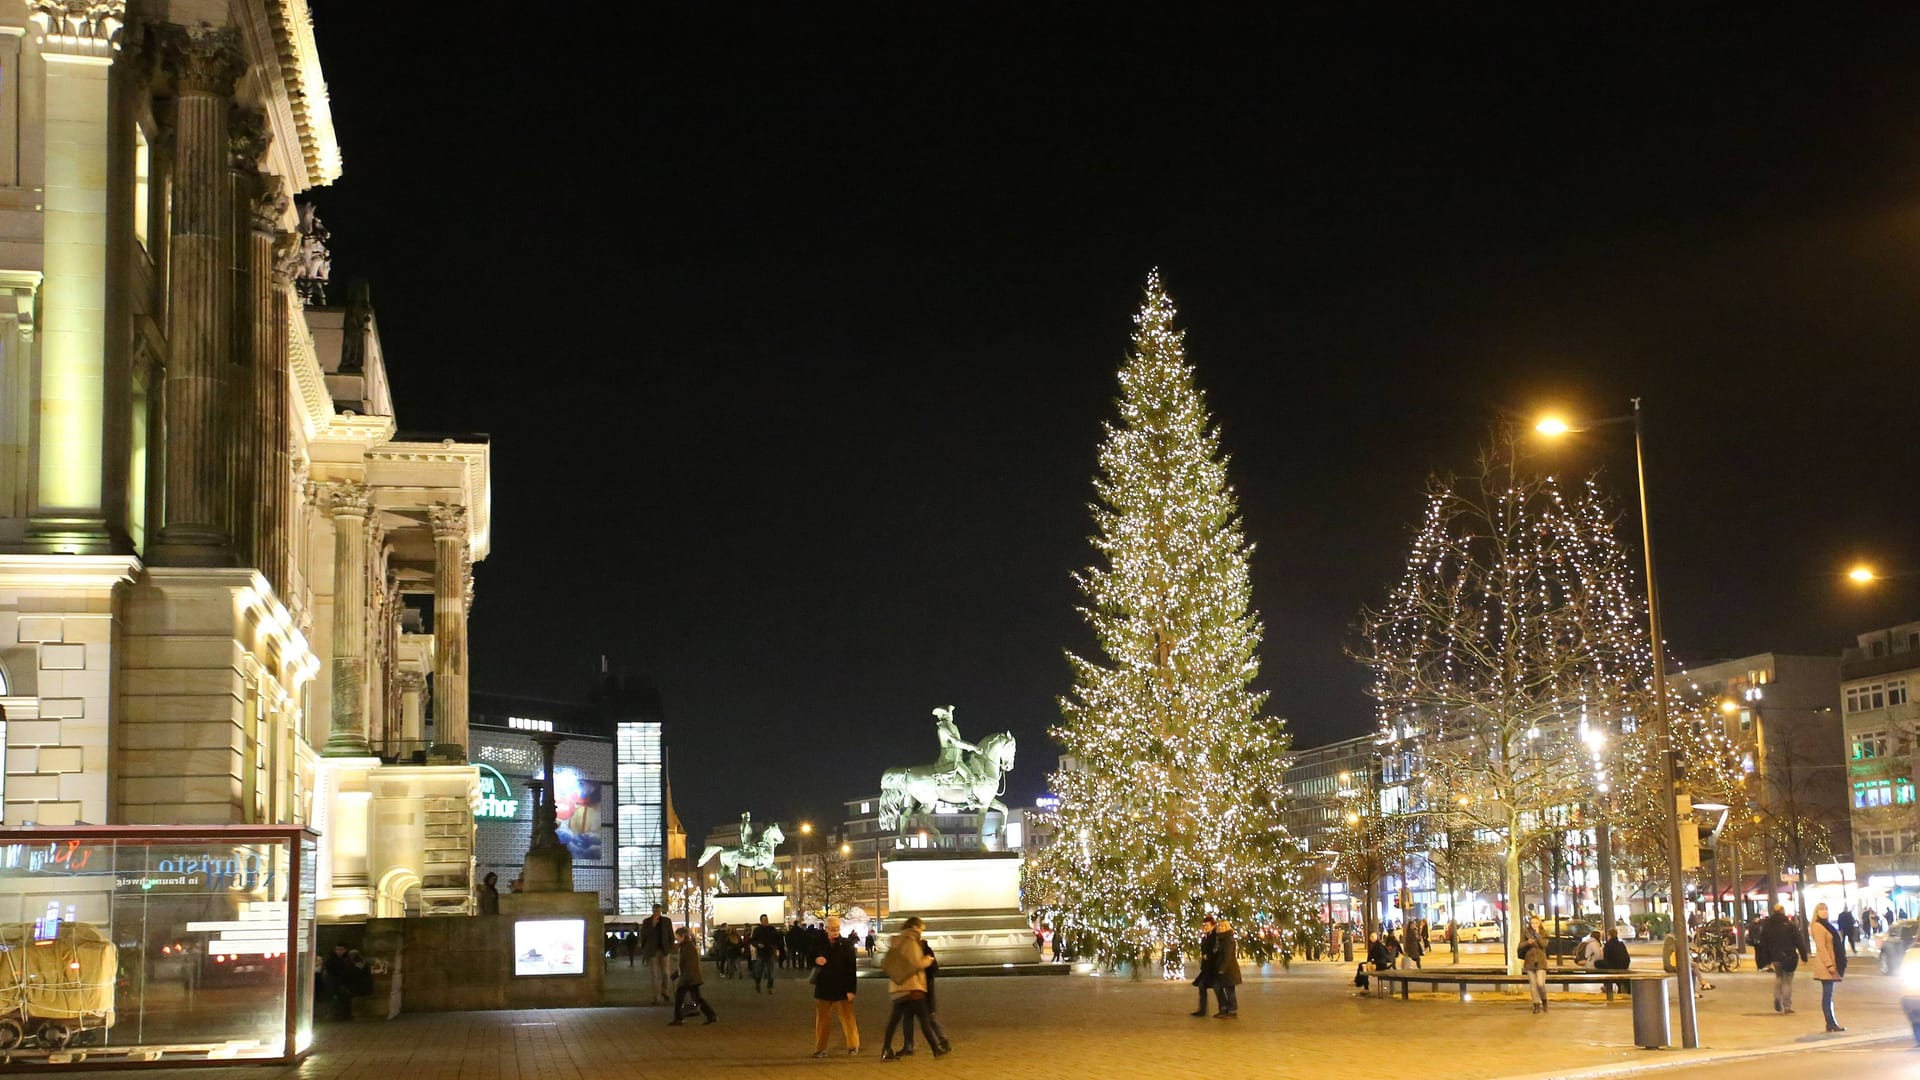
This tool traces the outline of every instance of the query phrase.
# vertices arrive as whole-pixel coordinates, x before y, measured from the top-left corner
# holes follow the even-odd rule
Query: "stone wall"
[[[376,980],[375,994],[359,1008],[384,1016],[395,996],[402,1012],[430,1012],[591,1006],[601,1004],[605,977],[604,926],[594,893],[555,894],[585,899],[590,910],[562,911],[544,914],[370,920],[361,926],[332,926],[323,931],[320,942],[329,952],[334,941],[358,948],[369,958],[383,961],[390,973]],[[513,926],[517,919],[580,917],[586,919],[585,944],[586,973],[581,976],[513,977]],[[395,980],[401,988],[397,996],[391,993]]]

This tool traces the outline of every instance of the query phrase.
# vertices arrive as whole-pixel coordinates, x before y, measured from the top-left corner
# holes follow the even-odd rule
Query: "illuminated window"
[[[1852,738],[1852,756],[1854,760],[1869,760],[1886,757],[1889,753],[1889,732],[1885,730],[1859,732]]]
[[[1906,704],[1908,700],[1907,684],[1905,679],[1897,679],[1886,682],[1886,702],[1889,707]]]
[[[136,124],[134,134],[135,142],[133,188],[133,224],[135,237],[144,248],[151,249],[149,234],[152,194],[151,196],[151,147],[143,130]]]

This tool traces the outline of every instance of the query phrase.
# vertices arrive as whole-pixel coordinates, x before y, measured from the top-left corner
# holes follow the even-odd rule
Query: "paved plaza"
[[[946,1072],[965,1077],[1114,1078],[1402,1075],[1468,1080],[1567,1073],[1777,1047],[1857,1051],[1866,1042],[1905,1034],[1896,981],[1872,973],[1871,959],[1863,957],[1840,993],[1844,1036],[1822,1034],[1817,983],[1797,979],[1797,1015],[1780,1017],[1770,1010],[1771,976],[1751,973],[1719,976],[1700,1006],[1705,1052],[1645,1051],[1631,1046],[1631,1009],[1625,997],[1608,1006],[1596,994],[1557,994],[1547,1015],[1532,1015],[1523,996],[1480,995],[1464,1004],[1452,993],[1383,1000],[1355,996],[1348,964],[1299,964],[1251,978],[1242,988],[1238,1020],[1192,1019],[1195,995],[1186,985],[1089,976],[946,979],[939,984],[940,1016],[955,1053],[936,1062],[925,1050],[898,1064],[878,1060],[888,1004],[882,982],[863,978],[858,1001],[863,1053],[812,1060],[810,987],[797,977],[765,996],[745,980],[708,978],[707,989],[721,1022],[668,1029],[665,1008],[618,1006],[588,1009],[430,1014],[322,1026],[310,1057],[297,1068],[216,1069],[222,1080],[599,1080],[611,1077],[818,1077],[830,1071]],[[625,996],[639,981],[618,961],[610,970],[610,996]]]

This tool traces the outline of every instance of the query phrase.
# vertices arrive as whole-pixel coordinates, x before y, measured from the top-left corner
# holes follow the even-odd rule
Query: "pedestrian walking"
[[[711,1024],[717,1022],[717,1015],[712,1007],[702,996],[702,978],[699,941],[688,927],[680,927],[677,932],[678,971],[676,976],[678,980],[673,1001],[673,1015],[667,1026],[679,1026],[684,1023],[682,1013],[685,1001],[692,1000],[705,1017],[704,1024]]]
[[[1237,942],[1230,920],[1222,915],[1216,922],[1216,949],[1214,989],[1221,1008],[1214,1014],[1215,1018],[1237,1018],[1237,986],[1243,981],[1237,955]]]
[[[1786,916],[1783,905],[1775,904],[1762,926],[1760,949],[1774,972],[1774,1008],[1777,1013],[1793,1014],[1792,981],[1799,962],[1807,958],[1808,952],[1799,932]]]
[[[1404,955],[1412,968],[1422,968],[1421,959],[1426,950],[1426,944],[1424,934],[1419,924],[1415,923],[1407,926],[1403,932],[1404,939]]]
[[[639,949],[641,958],[647,965],[651,992],[650,1005],[667,1004],[671,997],[670,990],[671,984],[668,974],[669,957],[673,950],[674,934],[671,919],[665,916],[662,905],[655,904],[652,915],[641,923]]]
[[[1196,1010],[1189,1015],[1195,1017],[1206,1017],[1208,1009],[1208,994],[1214,983],[1215,962],[1217,954],[1217,932],[1215,918],[1206,915],[1201,922],[1202,934],[1199,953],[1199,970],[1192,984],[1198,988],[1198,1002]]]
[[[870,927],[865,937],[864,943],[866,952],[869,958],[874,956],[877,944],[877,937],[875,931]]]
[[[925,1001],[929,1038],[940,1054],[951,1052],[951,1046],[937,1017],[937,998],[936,989],[939,964],[932,948],[922,938],[920,946],[924,954],[931,962],[924,972],[927,988]],[[906,1024],[904,1034],[903,1045],[897,1056],[910,1056],[914,1051],[914,1038],[912,1024]]]
[[[490,872],[485,875],[478,896],[478,913],[482,915],[499,915],[498,873]]]
[[[331,1018],[336,1021],[345,1021],[353,1019],[352,1004],[359,978],[348,949],[345,945],[336,944],[332,955],[326,958],[322,965],[322,978],[332,1009]]]
[[[890,939],[888,955],[882,963],[889,980],[889,991],[893,1005],[883,1037],[882,1061],[893,1061],[899,1057],[891,1047],[894,1030],[904,1020],[909,1026],[917,1020],[935,1057],[944,1056],[945,1052],[935,1040],[927,1021],[925,969],[933,963],[921,947],[919,937],[924,922],[917,916],[907,918],[901,932]]]
[[[1835,920],[1835,924],[1850,953],[1858,953],[1857,943],[1859,927],[1852,910],[1843,909]]]
[[[827,917],[825,934],[813,935],[809,962],[814,990],[816,1058],[826,1058],[830,1018],[837,1016],[847,1054],[858,1055],[860,1048],[860,1039],[854,1009],[854,1002],[857,989],[857,954],[853,939],[842,936],[840,916],[831,915]]]
[[[1523,926],[1518,954],[1522,962],[1522,969],[1529,979],[1534,1014],[1547,1011],[1546,979],[1547,953],[1542,926],[1538,916],[1531,916]]]
[[[1822,1009],[1828,1034],[1842,1032],[1846,1029],[1838,1024],[1834,1006],[1834,992],[1845,973],[1847,958],[1842,949],[1839,931],[1828,921],[1828,906],[1823,903],[1816,905],[1813,918],[1808,928],[1809,949],[1808,964],[1813,978],[1822,985]]]
[[[755,992],[759,993],[763,979],[767,994],[773,993],[776,963],[781,951],[782,939],[779,929],[770,924],[767,915],[761,914],[759,925],[754,928],[750,940],[752,952],[749,964],[754,981]]]

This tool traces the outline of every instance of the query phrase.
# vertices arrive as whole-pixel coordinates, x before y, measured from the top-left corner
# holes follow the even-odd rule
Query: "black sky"
[[[1396,574],[1429,470],[1467,464],[1492,419],[1549,401],[1603,415],[1644,394],[1663,601],[1673,653],[1686,662],[1766,650],[1835,652],[1856,632],[1920,614],[1920,576],[1870,599],[1842,591],[1831,572],[1853,554],[1920,571],[1914,502],[1920,332],[1920,16],[1852,8],[1762,15],[1723,5],[1604,7],[1591,17],[1507,19],[1484,14],[1405,21],[1392,6],[1328,18],[1091,6],[720,7],[706,20],[657,6],[521,10],[399,34],[387,5],[316,0],[316,20],[346,177],[315,197],[335,237],[335,275],[371,278],[403,429],[488,431],[494,439],[494,554],[477,571],[474,682],[488,691],[579,697],[601,653],[662,689],[678,807],[696,831],[738,812],[827,820],[889,765],[932,756],[931,707],[953,703],[968,734],[1010,727],[1022,745],[1012,793],[1041,791],[1067,647],[1086,648],[1069,573],[1084,564],[1094,452],[1146,268],[1162,267],[1229,452],[1255,554],[1255,602],[1267,625],[1262,682],[1302,745],[1359,733],[1369,724],[1363,672],[1342,657],[1354,617]],[[1568,453],[1632,493],[1627,446],[1600,440]]]

